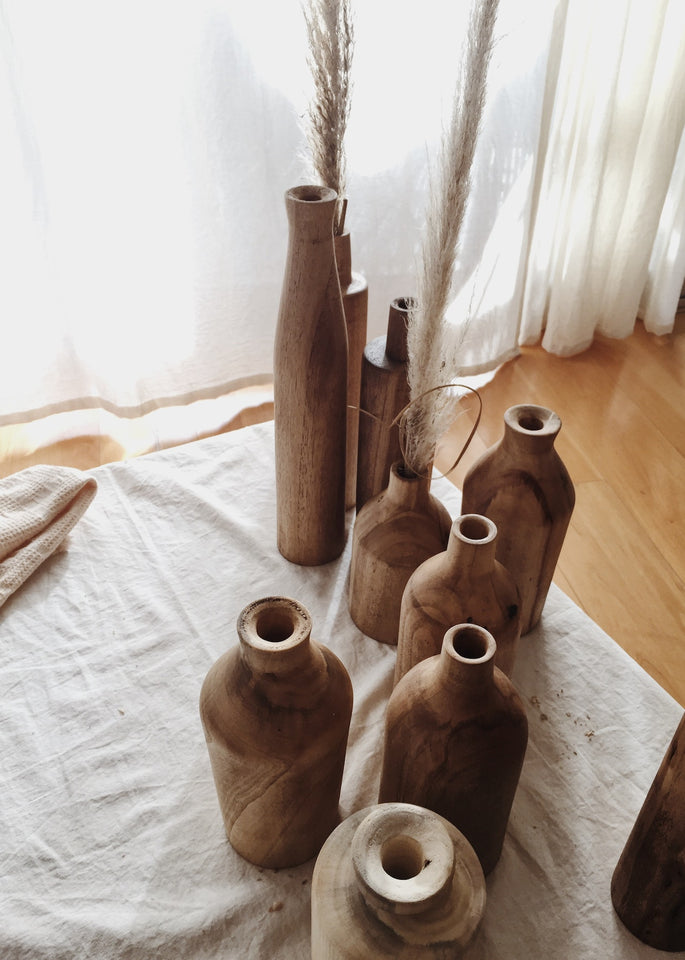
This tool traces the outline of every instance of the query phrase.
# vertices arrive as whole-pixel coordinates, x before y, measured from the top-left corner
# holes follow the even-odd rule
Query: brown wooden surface
[[[677,315],[673,334],[659,338],[647,333],[639,322],[633,335],[624,340],[598,339],[588,351],[574,358],[555,358],[539,347],[523,347],[520,357],[503,366],[482,392],[484,413],[475,441],[451,479],[459,484],[466,466],[498,438],[505,409],[518,402],[532,400],[557,410],[564,424],[556,445],[575,484],[577,501],[554,577],[555,583],[685,707],[685,388],[685,314]],[[161,410],[135,420],[124,420],[102,411],[79,411],[0,429],[0,473],[1,477],[34,463],[55,463],[86,468],[190,441],[272,418],[273,406],[265,388],[250,388],[237,394]],[[440,469],[447,470],[472,424],[465,415],[446,438],[436,460]]]

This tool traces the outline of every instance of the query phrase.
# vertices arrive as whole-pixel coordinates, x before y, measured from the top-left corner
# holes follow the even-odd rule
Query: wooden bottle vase
[[[408,579],[417,567],[430,556],[445,549],[451,525],[450,515],[442,503],[430,493],[430,479],[422,478],[407,470],[399,460],[392,466],[386,490],[368,502],[357,515],[354,527],[350,570],[349,609],[351,617],[360,630],[368,636],[388,644],[397,644],[402,595]]]
[[[484,627],[496,640],[495,665],[510,677],[520,633],[521,615],[518,590],[512,576],[495,558],[497,528],[490,519],[477,515],[462,515],[453,522],[447,550],[424,561],[411,576],[404,591],[401,607],[395,678],[395,685],[415,664],[440,653],[446,631],[455,624],[471,623]]]
[[[369,500],[379,494],[386,486],[390,469],[393,463],[402,457],[398,425],[389,426],[409,402],[410,394],[407,373],[408,356],[407,347],[407,317],[413,302],[410,298],[399,298],[390,303],[387,334],[370,341],[364,349],[361,364],[360,414],[356,489],[356,505],[358,510]]]
[[[627,928],[644,943],[663,951],[685,951],[685,791],[685,715],[677,729],[648,793],[613,874],[611,885],[611,896],[615,910]]]
[[[447,631],[440,655],[423,661],[407,673],[393,691],[387,706],[383,762],[379,802],[410,802],[435,811],[455,825],[471,843],[487,876],[499,859],[527,744],[527,718],[520,698],[508,678],[494,666],[495,642],[491,634],[479,626],[460,624]]]
[[[347,385],[346,485],[345,504],[347,509],[354,507],[356,502],[357,465],[358,449],[360,394],[361,386],[361,368],[367,332],[368,298],[368,284],[362,275],[352,271],[350,234],[347,232],[334,237],[334,246],[347,332],[348,350]]]
[[[486,894],[484,877],[475,853],[461,833],[442,817],[413,805],[392,803],[361,810],[343,822],[326,842],[317,859],[312,880],[312,960],[451,960],[462,956],[477,935],[485,907]]]
[[[496,557],[514,577],[520,592],[522,612],[521,634],[526,634],[536,625],[541,615],[575,502],[575,491],[568,472],[553,446],[562,422],[553,411],[539,406],[525,404],[509,408],[504,415],[504,437],[473,465],[464,479],[462,495],[462,512],[485,515],[494,521],[498,530]]]
[[[304,606],[287,597],[269,597],[250,603],[240,614],[237,625],[239,643],[217,660],[206,676],[200,696],[200,713],[227,837],[236,851],[254,864],[272,868],[292,867],[313,857],[339,821],[338,805],[352,705],[352,686],[344,666],[331,651],[310,639],[311,618]]]
[[[334,252],[333,221],[337,194],[329,188],[305,185],[286,192],[286,207],[290,229],[287,258],[274,346],[274,410],[278,549],[287,560],[304,565],[324,564],[339,556],[345,544],[345,485],[347,426],[347,337],[344,311]]]

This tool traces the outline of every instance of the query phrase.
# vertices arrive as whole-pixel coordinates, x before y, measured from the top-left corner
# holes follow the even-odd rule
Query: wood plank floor
[[[623,341],[598,339],[589,351],[575,357],[560,359],[545,354],[539,348],[523,349],[521,357],[504,366],[480,392],[485,408],[476,438],[451,479],[459,485],[468,466],[502,435],[503,412],[512,404],[530,402],[549,407],[560,415],[563,424],[556,446],[574,481],[577,500],[554,580],[594,620],[681,703],[685,706],[685,316],[678,314],[674,334],[662,338],[649,335],[639,323],[633,336]],[[468,416],[454,427],[435,462],[439,469],[446,470],[461,439],[468,431]]]
[[[639,323],[633,336],[623,341],[600,339],[581,356],[563,359],[552,357],[540,348],[524,348],[520,357],[504,366],[481,391],[485,410],[474,442],[451,479],[458,484],[472,461],[501,436],[503,412],[514,403],[533,402],[553,408],[564,423],[556,445],[576,485],[577,502],[555,577],[556,583],[685,707],[685,314],[678,314],[674,334],[664,337],[649,336]],[[86,468],[269,419],[274,411],[267,392],[250,390],[243,395],[150,414],[139,421],[121,421],[106,413],[65,414],[32,424],[0,428],[0,477],[36,462],[59,463]],[[445,439],[435,464],[445,471],[470,427],[468,415],[460,419]]]

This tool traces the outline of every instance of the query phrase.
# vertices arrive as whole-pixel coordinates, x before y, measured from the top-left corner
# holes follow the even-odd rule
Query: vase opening
[[[402,834],[387,839],[381,848],[381,865],[386,874],[397,880],[408,880],[417,876],[427,864],[423,849],[418,841],[407,835]]]
[[[399,310],[407,311],[416,308],[416,302],[415,298],[411,297],[401,297],[393,301],[393,305]]]
[[[465,538],[474,541],[483,541],[491,538],[492,531],[490,523],[484,518],[474,515],[468,515],[461,518],[459,522],[459,532]]]
[[[404,479],[409,480],[413,480],[418,479],[418,474],[409,466],[406,463],[400,462],[396,468],[397,475]]]
[[[486,657],[490,649],[489,637],[485,631],[477,627],[464,626],[453,634],[452,639],[452,645],[455,652],[459,657],[465,660],[480,660]]]
[[[258,614],[255,626],[258,635],[262,640],[272,643],[282,643],[291,637],[295,629],[295,619],[291,611],[280,609],[265,609]]]
[[[518,421],[520,428],[530,431],[538,431],[543,429],[545,425],[541,419],[531,414],[523,414]]]

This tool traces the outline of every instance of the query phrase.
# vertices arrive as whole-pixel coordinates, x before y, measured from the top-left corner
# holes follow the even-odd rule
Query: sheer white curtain
[[[207,397],[268,378],[287,237],[283,195],[287,188],[310,179],[303,119],[311,92],[300,0],[61,0],[0,0],[0,423],[95,404],[129,416],[165,403]],[[490,368],[545,331],[545,346],[563,352],[585,345],[598,318],[606,332],[628,333],[639,304],[653,329],[668,330],[685,270],[683,259],[683,9],[681,0],[586,5],[585,0],[502,0],[488,97],[449,316],[458,335],[465,316],[471,318],[463,348],[464,372]],[[362,0],[354,5],[357,37],[351,124],[347,141],[349,213],[354,268],[366,273],[370,290],[369,338],[384,332],[389,301],[413,292],[429,169],[451,102],[468,5],[436,0],[400,5],[391,0]]]

